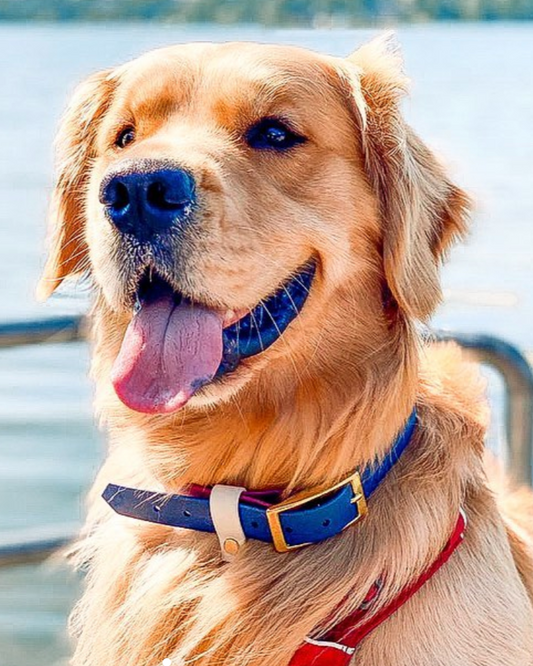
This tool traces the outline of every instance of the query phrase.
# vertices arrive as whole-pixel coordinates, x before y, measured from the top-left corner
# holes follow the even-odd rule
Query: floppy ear
[[[362,129],[362,147],[367,172],[371,183],[378,196],[383,228],[383,256],[385,276],[388,287],[399,307],[407,316],[421,320],[429,318],[441,299],[439,265],[451,244],[466,233],[470,201],[466,193],[453,184],[433,154],[404,121],[400,109],[400,103],[407,91],[408,83],[402,71],[402,61],[389,36],[372,41],[348,57],[348,63],[360,85],[355,82],[355,100]]]
[[[89,165],[95,154],[95,141],[99,122],[110,104],[113,82],[109,70],[93,74],[77,88],[62,120],[56,141],[57,179],[52,195],[49,216],[50,247],[45,267],[37,288],[37,297],[42,300],[51,295],[65,277],[82,273],[87,256],[84,223],[84,201],[89,174]]]

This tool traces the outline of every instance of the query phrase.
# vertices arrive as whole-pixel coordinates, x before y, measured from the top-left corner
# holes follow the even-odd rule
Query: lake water
[[[533,350],[533,115],[533,24],[468,24],[406,27],[398,30],[408,73],[415,83],[405,112],[422,136],[446,158],[457,177],[479,200],[470,242],[453,252],[451,264],[444,272],[447,300],[435,320],[436,325],[466,331],[483,331],[500,335]],[[51,146],[58,118],[75,83],[94,70],[116,64],[149,49],[174,42],[234,39],[292,43],[339,55],[346,54],[375,33],[367,31],[285,31],[230,27],[113,26],[0,25],[0,321],[47,316],[83,309],[83,298],[55,298],[43,306],[35,303],[32,295],[42,261],[45,210],[51,182]],[[83,494],[96,470],[103,446],[91,420],[91,388],[86,379],[87,353],[83,344],[5,351],[0,354],[0,532],[47,524],[78,524],[83,516]],[[0,572],[0,666],[53,666],[63,662],[69,650],[64,631],[67,609],[76,593],[76,581],[65,582],[65,572],[19,568]]]

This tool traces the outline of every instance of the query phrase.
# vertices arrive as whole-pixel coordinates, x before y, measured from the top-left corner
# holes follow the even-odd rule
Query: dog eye
[[[129,126],[123,129],[117,136],[115,141],[115,145],[120,148],[124,148],[135,140],[135,131],[133,127]]]
[[[277,150],[282,151],[290,149],[296,145],[304,143],[306,139],[292,130],[280,120],[272,118],[264,118],[248,129],[245,138],[249,146],[255,149],[262,150]]]

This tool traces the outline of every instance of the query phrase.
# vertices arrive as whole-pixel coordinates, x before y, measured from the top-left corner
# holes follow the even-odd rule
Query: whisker
[[[300,313],[289,291],[286,286],[283,286],[283,290],[287,295],[291,303],[291,306],[296,315],[296,317],[298,317]]]
[[[254,322],[258,332],[258,335],[261,349],[262,353],[265,349],[263,341],[261,336],[261,332],[258,323],[254,314],[253,309],[250,313],[250,314]],[[249,343],[251,339],[251,326],[250,328],[250,332]],[[261,304],[264,308],[265,307],[263,302],[261,300]]]
[[[289,353],[288,356],[291,363],[297,376],[299,381],[302,382],[302,378],[293,357],[293,350],[285,338],[280,330],[278,325],[275,319],[269,310],[264,301],[260,301],[263,308],[268,315],[272,322],[278,334],[278,338],[282,340],[284,344],[287,348]]]

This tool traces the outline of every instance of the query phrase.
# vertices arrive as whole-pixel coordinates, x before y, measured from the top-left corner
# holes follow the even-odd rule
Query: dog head
[[[69,106],[58,137],[59,175],[52,202],[52,246],[39,291],[46,297],[64,278],[89,269],[116,341],[111,377],[117,394],[132,410],[168,414],[184,406],[218,401],[255,380],[283,382],[283,375],[330,371],[332,378],[358,356],[395,339],[395,325],[428,319],[440,300],[438,269],[441,258],[455,237],[464,233],[468,199],[450,181],[436,159],[401,118],[400,102],[407,85],[397,56],[383,40],[366,45],[345,61],[295,48],[249,44],[183,45],[153,52],[115,70],[98,73],[81,85]]]

